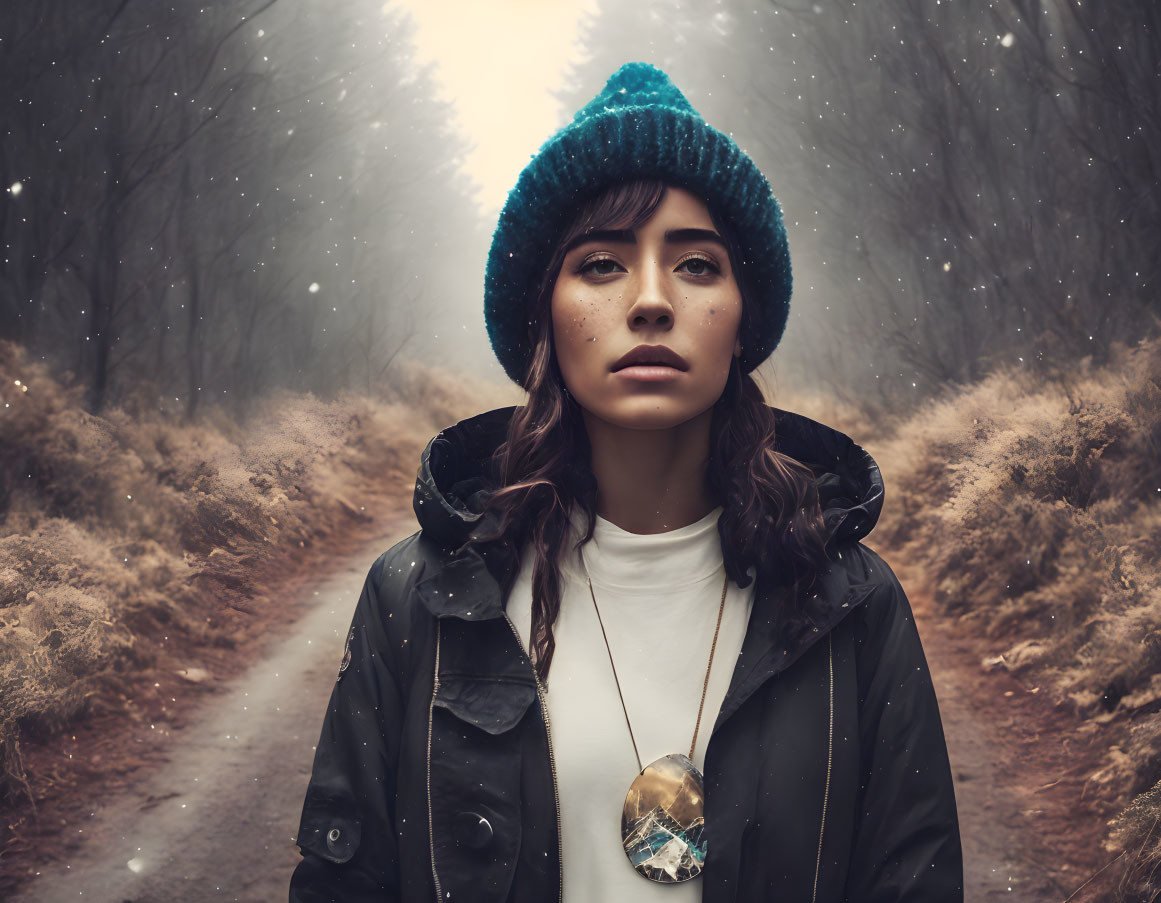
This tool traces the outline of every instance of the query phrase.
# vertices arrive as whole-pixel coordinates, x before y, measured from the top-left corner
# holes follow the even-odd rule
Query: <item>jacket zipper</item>
[[[427,792],[429,831],[429,844],[436,903],[442,903],[441,887],[436,868],[435,857],[432,806],[431,779],[431,755],[433,714],[435,698],[439,688],[440,627],[438,618],[436,621],[436,639],[432,697],[429,706],[427,750]]]
[[[559,875],[558,886],[559,890],[558,903],[563,903],[563,849],[561,829],[562,825],[561,820],[557,773],[551,735],[550,721],[544,688],[533,665],[533,674],[536,684],[538,697],[545,726],[554,791],[554,805],[556,814],[558,833],[558,863]],[[505,612],[505,618],[524,654],[531,659],[515,625],[509,616]]]
[[[828,755],[826,779],[816,862],[816,866],[812,896],[812,903],[816,900],[821,857],[822,846],[829,792],[833,747],[834,695],[833,657],[831,637],[829,631],[827,635],[828,643],[829,699]]]

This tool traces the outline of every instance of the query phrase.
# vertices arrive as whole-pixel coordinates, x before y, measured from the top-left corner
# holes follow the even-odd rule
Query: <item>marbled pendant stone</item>
[[[648,765],[633,782],[626,796],[622,817],[623,847],[634,868],[645,877],[661,883],[678,883],[694,878],[701,872],[706,857],[706,842],[704,838],[704,788],[703,777],[691,760],[683,754],[670,754]]]

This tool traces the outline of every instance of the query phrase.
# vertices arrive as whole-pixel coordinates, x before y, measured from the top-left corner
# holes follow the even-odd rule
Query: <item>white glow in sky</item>
[[[551,92],[560,87],[566,65],[579,57],[578,30],[583,14],[596,11],[592,0],[494,0],[484,3],[467,0],[389,0],[388,5],[408,10],[416,23],[416,56],[420,65],[434,61],[445,99],[454,102],[460,131],[473,147],[466,154],[465,170],[482,186],[477,200],[485,217],[494,220],[520,172],[540,146],[567,118]]]

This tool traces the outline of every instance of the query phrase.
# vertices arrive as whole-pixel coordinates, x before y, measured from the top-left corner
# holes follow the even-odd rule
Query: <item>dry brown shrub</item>
[[[205,591],[208,582],[244,598],[252,562],[298,547],[347,519],[372,520],[376,505],[396,506],[409,500],[421,448],[441,427],[510,398],[512,392],[418,365],[401,365],[402,378],[377,399],[348,395],[333,401],[283,391],[257,403],[244,425],[209,407],[194,424],[150,410],[143,400],[93,416],[82,410],[82,390],[65,385],[13,344],[0,342],[0,641],[0,799],[30,791],[20,755],[21,736],[51,737],[92,707],[116,708],[120,677],[153,664],[156,644],[143,641],[163,632],[176,655],[205,643],[230,647],[234,638],[212,618],[216,595]]]
[[[885,474],[887,489],[882,528],[877,534],[906,556],[923,561],[935,581],[937,602],[947,615],[996,643],[996,654],[985,660],[1043,688],[1049,700],[1070,706],[1080,719],[1111,728],[1109,754],[1089,783],[1110,808],[1120,808],[1161,778],[1161,731],[1155,721],[1161,706],[1161,341],[1153,340],[1117,350],[1110,364],[1097,370],[1082,360],[1064,382],[1045,381],[1023,371],[1000,371],[978,384],[925,406],[890,439],[870,446]],[[1145,843],[1141,818],[1126,816],[1116,836],[1128,843]],[[1159,841],[1154,833],[1146,861],[1156,861]]]
[[[1111,852],[1123,852],[1128,860],[1116,893],[1118,901],[1155,901],[1161,892],[1161,833],[1161,780],[1152,788],[1136,797],[1126,809],[1111,822],[1112,828],[1106,847]]]

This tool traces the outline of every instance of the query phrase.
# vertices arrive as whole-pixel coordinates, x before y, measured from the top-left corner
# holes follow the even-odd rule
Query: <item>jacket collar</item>
[[[414,510],[425,537],[450,553],[442,567],[431,569],[415,588],[432,615],[474,621],[503,617],[506,610],[499,577],[518,562],[495,557],[498,553],[463,545],[482,524],[483,495],[494,479],[488,466],[495,449],[505,440],[514,407],[505,407],[474,416],[438,433],[423,451],[415,489]],[[796,412],[775,408],[775,449],[807,465],[814,472],[830,546],[841,557],[843,542],[861,540],[872,531],[883,507],[884,486],[878,466],[869,453],[843,433]],[[787,667],[869,595],[874,585],[851,581],[848,568],[833,566],[819,580],[817,594],[799,617],[776,622],[784,587],[759,584],[745,642],[718,722],[727,717],[767,678]]]

